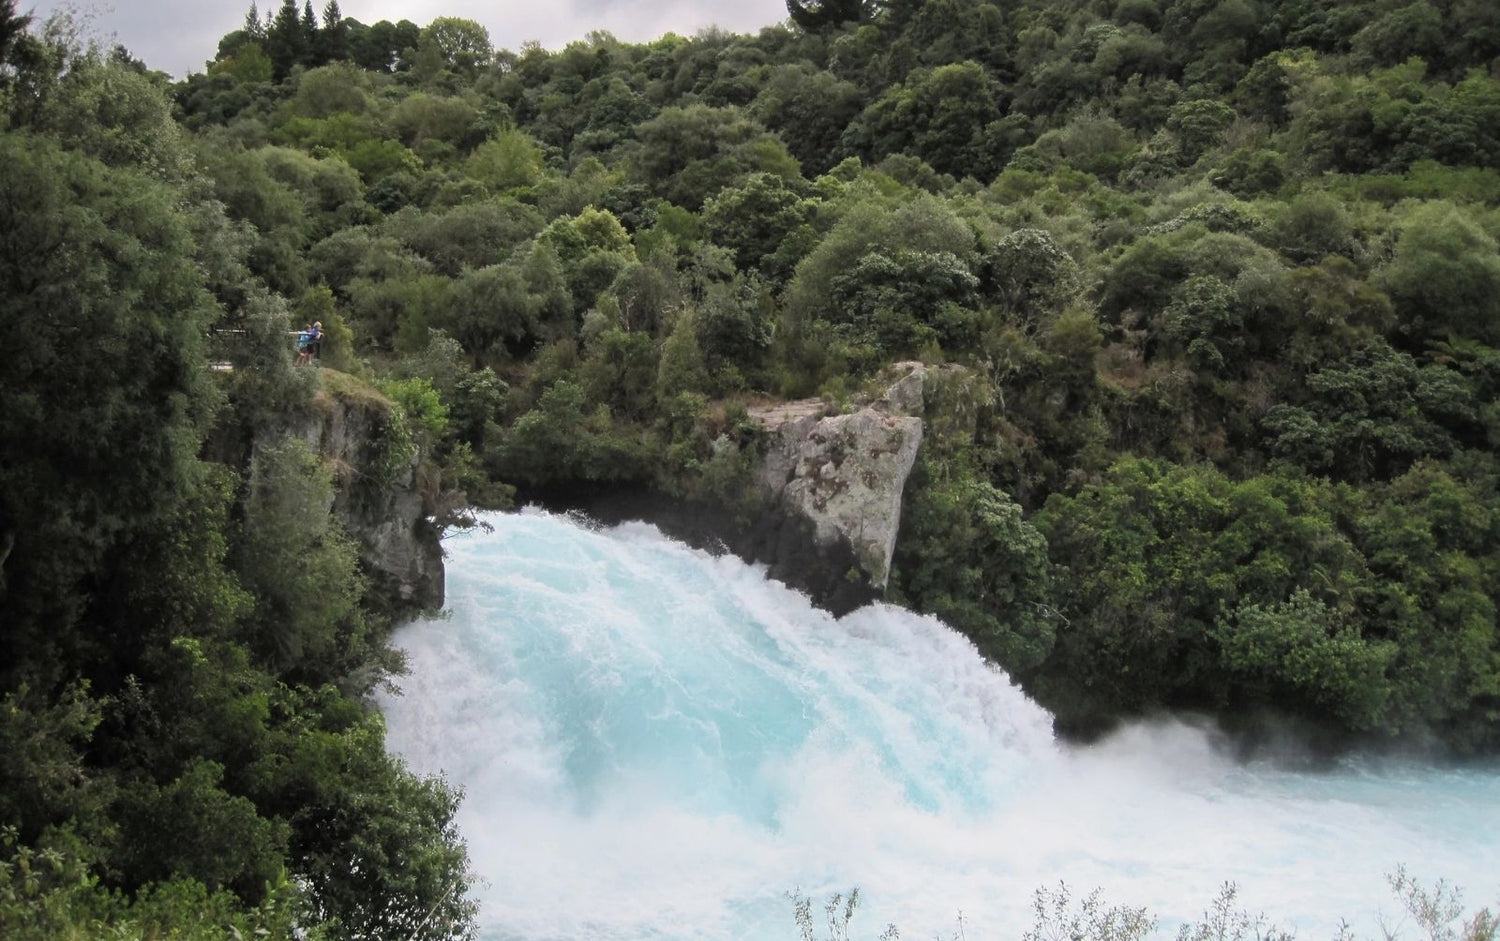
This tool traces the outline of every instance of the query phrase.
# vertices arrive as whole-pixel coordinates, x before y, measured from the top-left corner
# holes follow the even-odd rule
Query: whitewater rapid
[[[566,517],[531,511],[485,517],[492,531],[456,535],[446,542],[449,612],[398,632],[411,671],[383,703],[391,746],[419,773],[441,773],[466,791],[458,821],[483,884],[476,887],[484,936],[495,939],[780,939],[796,937],[787,893],[798,889],[815,899],[858,885],[864,898],[853,935],[873,938],[890,921],[909,939],[962,932],[967,939],[1015,939],[1030,925],[1033,890],[1063,882],[1081,894],[1098,887],[1109,903],[1147,906],[1164,927],[1200,916],[1227,880],[1239,884],[1239,903],[1305,938],[1332,938],[1343,919],[1363,938],[1406,923],[1384,880],[1401,863],[1424,882],[1446,878],[1476,906],[1500,900],[1500,774],[1494,769],[1438,769],[1415,763],[1352,759],[1333,771],[1301,773],[1233,762],[1216,752],[1207,733],[1184,724],[1139,725],[1095,747],[1066,749],[1052,740],[1049,716],[940,621],[877,605],[835,620],[738,560],[691,550],[638,523],[599,531]]]

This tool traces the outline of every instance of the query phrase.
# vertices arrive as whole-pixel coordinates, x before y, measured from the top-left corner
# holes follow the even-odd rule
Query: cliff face
[[[929,371],[919,363],[901,364],[895,384],[876,402],[846,414],[829,415],[830,405],[821,399],[790,402],[749,411],[766,431],[764,452],[751,481],[759,509],[747,519],[720,505],[676,499],[648,489],[568,489],[524,496],[557,508],[580,509],[606,524],[641,518],[674,538],[766,565],[769,576],[809,595],[816,604],[839,615],[880,597],[887,583],[899,525],[903,492],[922,440],[922,391]]]
[[[430,523],[419,483],[419,454],[397,432],[391,422],[393,405],[377,392],[345,376],[324,369],[323,384],[306,413],[291,420],[287,432],[303,440],[333,468],[338,486],[332,511],[359,544],[362,563],[378,591],[397,606],[418,609],[441,607],[444,599],[444,576],[438,530]]]
[[[814,413],[787,418],[798,410],[781,409],[751,413],[765,424],[772,438],[758,479],[772,505],[784,513],[810,522],[815,540],[823,546],[846,544],[869,587],[877,591],[885,589],[896,544],[904,488],[922,442],[923,421],[908,412],[919,411],[925,370],[920,364],[905,364],[909,371],[880,401],[849,414],[821,417]]]

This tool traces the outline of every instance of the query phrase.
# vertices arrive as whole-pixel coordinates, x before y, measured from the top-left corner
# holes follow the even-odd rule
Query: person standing
[[[310,364],[320,358],[323,335],[323,329],[320,321],[315,321],[310,329],[309,338],[306,348],[306,363]]]
[[[310,324],[305,324],[301,331],[297,335],[297,352],[294,362],[294,366],[302,366],[311,359],[308,351],[312,333],[312,328]]]

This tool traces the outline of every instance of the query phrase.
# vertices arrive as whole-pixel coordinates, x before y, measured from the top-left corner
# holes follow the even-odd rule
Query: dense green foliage
[[[431,386],[459,421],[434,433],[438,453],[456,456],[471,487],[641,480],[678,493],[727,495],[754,444],[727,416],[750,397],[822,394],[842,404],[890,361],[915,357],[967,367],[930,409],[924,469],[914,481],[893,582],[896,597],[951,620],[1071,724],[1167,706],[1243,713],[1276,707],[1356,733],[1429,733],[1467,750],[1500,745],[1493,532],[1500,267],[1500,143],[1500,20],[1478,4],[1159,2],[914,2],[788,3],[792,22],[745,38],[713,32],[631,46],[600,32],[560,50],[493,51],[478,24],[442,18],[373,67],[356,44],[404,27],[350,23],[344,61],[303,52],[280,83],[247,75],[241,60],[289,55],[273,27],[227,38],[213,67],[176,88],[180,116],[230,213],[253,225],[252,270],[284,292],[324,284],[361,357],[409,376],[436,343],[455,365]],[[458,375],[471,369],[504,394],[474,401]]]
[[[922,466],[911,484],[891,592],[952,621],[1071,726],[1171,706],[1240,715],[1272,709],[1372,737],[1427,734],[1465,751],[1500,747],[1500,440],[1500,12],[1478,2],[1167,0],[793,2],[790,23],[740,37],[713,31],[631,45],[599,32],[559,50],[496,50],[484,28],[466,19],[366,24],[288,0],[224,37],[208,70],[173,86],[124,55],[78,51],[63,20],[35,28],[0,6],[0,399],[0,745],[0,818],[21,853],[57,853],[73,912],[148,923],[162,905],[226,906],[222,924],[316,924],[335,936],[406,935],[433,905],[439,932],[464,930],[463,860],[450,829],[454,795],[392,762],[362,698],[393,664],[349,540],[327,513],[335,481],[297,444],[231,448],[308,400],[314,379],[288,365],[288,325],[325,323],[324,377],[388,402],[387,471],[423,453],[419,482],[436,514],[507,503],[513,485],[643,483],[744,508],[744,484],[758,438],[743,409],[754,399],[818,394],[845,405],[898,358],[953,364],[929,396]],[[232,374],[208,373],[211,326],[242,329]]]
[[[451,824],[458,796],[440,782],[417,779],[384,751],[382,718],[367,704],[372,688],[400,664],[386,645],[385,603],[368,594],[355,545],[332,514],[333,476],[301,440],[284,439],[289,410],[308,401],[315,376],[290,368],[289,307],[252,272],[259,258],[253,231],[225,215],[157,81],[128,64],[62,43],[56,21],[43,36],[20,36],[2,95],[7,129],[0,139],[0,393],[0,815],[0,933],[9,938],[129,936],[381,938],[399,936],[460,937],[468,934],[467,857]],[[275,167],[338,194],[346,181],[289,150]],[[234,338],[233,373],[208,369],[220,337]],[[398,405],[387,404],[392,435],[408,421]],[[442,413],[418,412],[416,420],[432,426]],[[254,450],[219,443],[250,439]]]

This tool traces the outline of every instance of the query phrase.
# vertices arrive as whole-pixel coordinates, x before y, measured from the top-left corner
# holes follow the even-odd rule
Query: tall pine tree
[[[304,0],[303,8],[300,22],[303,41],[303,55],[300,62],[305,65],[314,66],[322,64],[318,59],[319,48],[318,39],[318,24],[310,0]]]
[[[302,26],[294,0],[284,0],[267,32],[267,51],[272,63],[274,80],[285,80],[294,66],[304,61],[307,50]]]
[[[242,30],[247,38],[258,43],[264,43],[266,38],[265,28],[260,16],[256,3],[252,0],[249,8],[246,13]]]
[[[337,0],[328,0],[322,13],[322,26],[318,33],[317,42],[318,59],[322,63],[341,61],[349,59],[348,42],[348,24],[344,21]]]

